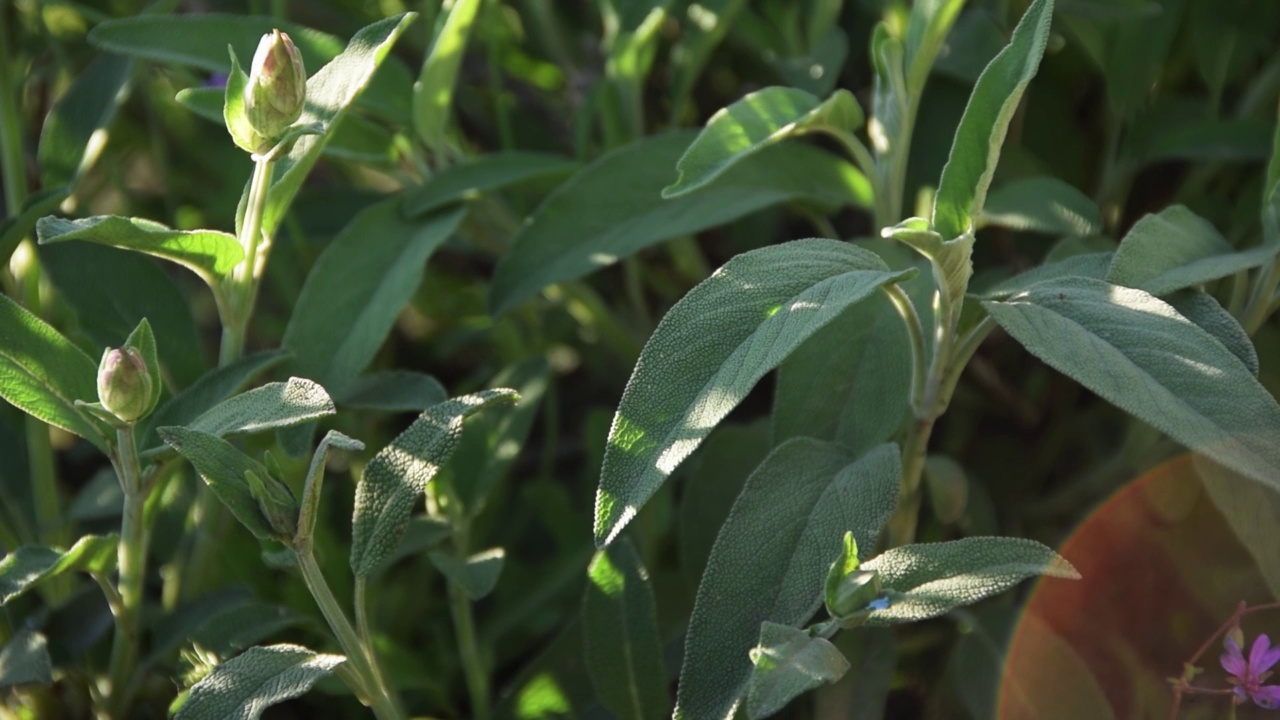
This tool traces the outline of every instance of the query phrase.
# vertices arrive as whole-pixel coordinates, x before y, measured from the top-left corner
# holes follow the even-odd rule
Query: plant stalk
[[[118,429],[115,465],[125,497],[117,559],[119,576],[117,585],[118,611],[115,618],[116,627],[109,667],[109,698],[112,718],[126,718],[129,699],[127,691],[132,682],[137,664],[141,631],[140,622],[143,601],[147,554],[147,529],[144,523],[144,511],[145,497],[133,426],[127,425]]]
[[[490,715],[489,694],[489,677],[479,646],[471,601],[459,584],[449,580],[447,584],[451,611],[458,647],[470,700],[472,720],[489,720]],[[469,547],[467,521],[455,518],[454,544],[456,553],[465,558]]]
[[[230,284],[227,312],[228,317],[223,317],[223,331],[219,362],[221,367],[239,359],[243,355],[246,330],[254,305],[262,263],[258,255],[263,246],[262,239],[262,223],[272,175],[273,161],[270,157],[255,156],[253,173],[239,240],[246,256],[229,277]]]

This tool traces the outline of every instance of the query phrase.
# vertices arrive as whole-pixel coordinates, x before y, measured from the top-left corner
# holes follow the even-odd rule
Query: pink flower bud
[[[244,94],[245,111],[250,124],[258,134],[270,140],[278,139],[301,116],[306,94],[306,73],[299,51],[288,36],[277,29],[263,36],[254,56]]]
[[[133,422],[141,418],[149,409],[153,383],[145,363],[139,352],[135,348],[107,349],[100,363],[97,379],[99,401],[103,407],[124,422]]]

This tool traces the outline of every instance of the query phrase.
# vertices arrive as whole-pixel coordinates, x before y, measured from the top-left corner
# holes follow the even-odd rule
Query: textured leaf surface
[[[270,383],[228,399],[211,408],[187,425],[188,429],[219,436],[243,432],[259,432],[270,429],[286,427],[321,418],[335,413],[334,404],[323,387],[313,381],[294,377],[285,382]]]
[[[1258,267],[1275,256],[1280,247],[1262,246],[1238,252],[1224,239],[1210,223],[1183,206],[1175,205],[1155,214],[1146,215],[1134,225],[1122,240],[1112,262],[1107,278],[1108,282],[1144,290],[1154,295],[1160,296],[1232,275],[1240,271]]]
[[[892,604],[886,609],[872,611],[867,625],[889,624],[927,619],[1005,591],[1025,579],[1040,575],[1073,579],[1081,577],[1072,566],[1048,547],[1027,539],[1003,537],[974,537],[950,542],[909,545],[892,549],[863,564],[863,569],[878,571]]]
[[[1253,376],[1257,377],[1260,370],[1260,364],[1257,352],[1250,337],[1236,318],[1219,303],[1214,297],[1199,289],[1178,292],[1164,299],[1179,313],[1215,338],[1245,365]]]
[[[505,551],[501,548],[493,548],[472,555],[464,559],[443,551],[434,551],[429,554],[432,563],[452,582],[461,587],[469,599],[475,601],[483,598],[493,591],[501,574],[505,559]]]
[[[1162,301],[1145,292],[1088,279],[1070,278],[1042,282],[1004,301],[983,303],[1000,326],[1038,357],[1112,403],[1188,446],[1239,472],[1274,485],[1280,477],[1280,406],[1235,355],[1210,335]]]
[[[1001,187],[988,197],[981,213],[980,223],[1021,230],[1060,235],[1091,235],[1102,231],[1101,213],[1096,204],[1075,187],[1055,178],[1037,177],[1011,182]]]
[[[1273,593],[1280,593],[1280,546],[1275,541],[1275,530],[1280,524],[1280,491],[1258,483],[1202,456],[1197,455],[1194,460],[1195,468],[1202,480],[1205,490],[1227,521],[1241,543],[1254,559],[1259,571]]]
[[[448,460],[456,445],[465,418],[490,405],[511,402],[518,398],[511,390],[488,390],[479,393],[458,397],[429,408],[408,428],[369,462],[356,489],[351,566],[357,577],[366,577],[395,549],[403,533],[411,512],[427,483]]]
[[[105,575],[115,567],[118,538],[114,535],[99,536],[88,535],[81,538],[70,548],[65,551],[47,546],[25,545],[18,548],[0,560],[0,604],[5,603],[45,580],[68,572],[82,571]]]
[[[588,673],[601,701],[615,716],[624,720],[659,720],[667,716],[670,706],[654,598],[648,574],[630,541],[624,539],[595,554],[587,570],[588,579],[581,609],[582,624],[585,630],[585,651]]]
[[[335,670],[346,659],[340,655],[317,654],[301,646],[282,644],[262,647],[254,647],[229,660],[219,664],[211,673],[191,688],[189,697],[175,716],[175,720],[257,720],[267,707],[305,694],[315,683]]]
[[[942,172],[935,201],[932,222],[935,230],[945,239],[951,239],[973,230],[974,220],[983,209],[985,199],[1012,116],[1027,86],[1036,73],[1047,42],[1052,15],[1053,0],[1035,0],[1016,27],[1010,42],[990,63],[979,78],[957,129],[950,156]]]
[[[186,428],[169,426],[158,428],[160,437],[190,462],[215,494],[240,522],[261,540],[274,539],[276,535],[253,495],[245,473],[252,473],[259,478],[269,478],[269,473],[265,467],[215,435]]]
[[[981,299],[1004,299],[1026,291],[1040,282],[1070,278],[1088,278],[1101,281],[1105,279],[1113,257],[1112,252],[1097,252],[1070,256],[1062,260],[1037,266],[997,284],[978,294]]]
[[[675,717],[679,720],[719,720],[728,716],[744,694],[753,667],[748,654],[758,640],[760,623],[767,621],[794,627],[808,620],[821,605],[823,586],[831,562],[839,555],[843,533],[852,530],[859,548],[874,548],[881,530],[896,504],[901,472],[897,446],[884,444],[850,465],[853,456],[840,446],[800,437],[778,446],[750,477],[718,536],[696,597],[686,642]]]
[[[414,87],[412,105],[413,126],[419,137],[430,149],[437,150],[444,141],[444,135],[451,111],[454,88],[478,9],[482,6],[480,0],[458,0],[449,7],[447,16],[435,37]]]
[[[646,344],[622,398],[610,432],[596,504],[595,535],[598,546],[613,538],[682,460],[696,448],[715,425],[737,405],[763,375],[777,366],[809,336],[882,286],[909,276],[911,272],[893,273],[876,254],[838,241],[807,239],[759,249],[735,257],[689,293],[669,311]]]
[[[687,466],[689,470],[683,486],[678,507],[680,565],[687,579],[695,586],[702,574],[719,530],[750,473],[764,460],[770,449],[770,429],[767,419],[745,426],[723,423],[713,431]]]
[[[0,296],[0,397],[32,416],[89,440],[105,452],[107,446],[105,437],[97,422],[74,404],[77,400],[91,403],[97,401],[96,377],[97,363],[53,328],[5,296]]]
[[[749,94],[714,114],[677,163],[678,176],[675,182],[661,191],[664,198],[673,198],[705,186],[720,176],[733,165],[764,148],[788,138],[815,132],[850,133],[862,125],[865,116],[853,95],[845,90],[837,90],[831,97],[824,101],[802,90],[785,87],[770,87]]]
[[[544,177],[566,175],[579,167],[578,163],[556,154],[521,151],[509,151],[475,158],[463,164],[450,167],[435,175],[423,186],[404,192],[403,209],[408,216],[417,216],[442,207],[452,202],[474,200],[486,193],[529,180]]]
[[[385,340],[400,312],[421,285],[424,265],[433,251],[449,238],[463,217],[463,210],[452,210],[420,220],[404,220],[399,211],[396,197],[367,208],[350,221],[326,249],[311,269],[284,334],[283,346],[294,353],[293,372],[312,379],[339,395],[367,365]]]
[[[41,129],[37,157],[43,187],[72,186],[83,171],[94,163],[105,144],[94,139],[95,134],[109,127],[120,105],[129,96],[129,82],[133,69],[133,60],[117,55],[105,54],[96,58],[80,72],[44,120]]]
[[[430,375],[406,370],[386,370],[366,374],[352,380],[336,398],[337,403],[348,408],[386,411],[391,412],[418,412],[447,399],[447,392],[440,382]]]
[[[822,685],[837,682],[850,668],[850,663],[829,640],[810,636],[807,631],[765,621],[761,626],[759,645],[750,653],[754,665],[747,694],[747,714],[753,720],[768,717],[780,710],[795,697]]]
[[[749,156],[701,191],[665,201],[659,193],[671,181],[671,169],[695,135],[682,131],[650,137],[605,154],[565,182],[545,200],[516,237],[510,253],[499,263],[489,301],[492,312],[499,315],[550,285],[580,278],[629,256],[655,243],[714,227],[775,204],[803,200],[834,207],[850,204],[869,205],[871,198],[869,183],[853,166],[833,154],[805,146],[771,147]]]
[[[118,216],[97,216],[77,220],[49,217],[43,218],[35,224],[39,242],[44,243],[83,240],[145,253],[175,262],[195,272],[213,287],[243,259],[243,250],[234,235],[212,230],[183,231],[171,229],[159,223],[143,219]]]
[[[14,634],[0,651],[0,688],[29,684],[38,684],[47,685],[53,682],[51,661],[47,648],[47,640],[43,634],[29,629],[21,629]]]

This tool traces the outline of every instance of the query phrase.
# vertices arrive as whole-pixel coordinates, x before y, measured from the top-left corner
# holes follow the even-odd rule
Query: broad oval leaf
[[[283,346],[294,353],[293,372],[311,378],[340,395],[372,359],[385,340],[399,314],[421,284],[424,266],[431,253],[451,236],[465,213],[460,209],[449,210],[420,220],[407,220],[400,216],[398,198],[390,198],[359,213],[327,247],[308,275],[283,337]]]
[[[201,276],[211,287],[215,287],[244,257],[243,249],[235,237],[227,233],[210,230],[183,231],[169,228],[159,223],[143,219],[118,216],[97,216],[75,220],[52,217],[43,218],[37,222],[36,229],[40,244],[76,240],[83,240],[145,253],[181,264]]]
[[[837,648],[824,638],[810,636],[807,631],[766,621],[761,625],[759,644],[751,652],[753,667],[747,694],[747,715],[752,720],[759,720],[778,712],[797,696],[822,685],[837,682],[850,668],[849,662]]]
[[[1038,283],[1006,300],[982,303],[999,325],[1033,354],[1112,403],[1191,448],[1243,474],[1276,486],[1280,481],[1280,407],[1247,367],[1214,337],[1178,313],[1173,307],[1145,292],[1084,278],[1066,278]]]
[[[1025,579],[1041,575],[1078,580],[1080,575],[1068,562],[1048,547],[1029,539],[1004,537],[975,537],[949,542],[917,544],[894,548],[862,564],[863,570],[878,571],[891,603],[888,608],[872,610],[867,625],[883,625],[924,620],[1005,591]]]
[[[454,584],[460,587],[470,600],[475,601],[486,597],[496,586],[505,562],[505,550],[501,548],[492,548],[464,558],[460,558],[446,551],[433,551],[428,554],[432,564]]]
[[[714,114],[677,163],[678,176],[675,182],[662,190],[662,198],[673,198],[706,186],[738,162],[768,146],[786,139],[813,132],[850,133],[862,125],[865,117],[854,96],[846,90],[838,90],[824,101],[802,90],[785,87],[770,87],[749,94]]]
[[[271,475],[266,468],[218,436],[192,429],[171,426],[158,428],[158,433],[163,440],[191,463],[204,481],[235,517],[260,540],[275,540],[277,536],[254,495],[245,475],[252,474],[261,479],[268,479]]]
[[[974,89],[956,132],[950,156],[943,169],[936,196],[932,221],[933,227],[944,239],[951,239],[973,230],[975,219],[983,209],[984,202],[1012,116],[1027,86],[1036,73],[1047,42],[1052,15],[1053,0],[1035,0],[1016,27],[1010,42],[992,61],[983,72]]]
[[[14,633],[0,651],[0,689],[27,684],[40,684],[47,685],[53,683],[52,664],[47,647],[47,639],[43,634],[27,628],[23,628]]]
[[[1165,299],[1176,311],[1214,337],[1243,363],[1253,376],[1258,377],[1260,370],[1260,361],[1252,340],[1236,318],[1211,295],[1199,289],[1178,292]]]
[[[622,398],[611,429],[596,502],[595,539],[600,546],[608,543],[671,473],[765,374],[777,366],[809,336],[882,286],[911,276],[914,271],[892,272],[876,254],[835,240],[807,239],[741,253],[692,290],[667,313],[644,348]]]
[[[670,706],[654,598],[648,574],[631,543],[625,538],[596,553],[587,569],[588,580],[582,601],[581,616],[584,629],[587,672],[601,701],[614,715],[623,720],[660,720],[666,717]]]
[[[70,548],[64,551],[56,548],[39,545],[28,545],[20,546],[0,560],[0,605],[8,602],[41,582],[68,572],[81,571],[106,576],[115,568],[118,539],[116,535],[87,535],[82,537]]]
[[[566,175],[578,168],[578,163],[555,154],[523,151],[509,151],[474,158],[462,164],[450,167],[432,176],[424,185],[404,192],[403,209],[407,216],[417,216],[460,200],[472,200],[487,192],[541,177]]]
[[[382,560],[395,550],[408,522],[411,511],[428,483],[448,460],[457,443],[465,418],[491,405],[516,401],[517,395],[513,390],[497,389],[454,398],[427,409],[415,422],[369,462],[357,486],[353,519],[353,536],[350,563],[357,578],[366,577],[377,569]]]
[[[1183,206],[1174,205],[1156,214],[1147,214],[1135,224],[1121,241],[1112,261],[1106,280],[1111,283],[1141,289],[1159,297],[1259,266],[1275,257],[1280,247],[1265,245],[1237,252],[1210,223]]]
[[[232,433],[255,432],[291,426],[325,417],[336,412],[333,402],[323,387],[313,381],[294,377],[285,382],[270,383],[230,398],[209,409],[186,426],[190,429],[221,437]]]
[[[979,217],[980,224],[1059,235],[1089,236],[1102,231],[1101,213],[1096,203],[1076,188],[1058,179],[1050,177],[1035,177],[1015,181],[1002,186],[988,197]]]
[[[1089,278],[1101,281],[1105,279],[1114,254],[1110,252],[1096,252],[1069,256],[1061,260],[1042,264],[1001,282],[976,295],[981,299],[1004,299],[1023,292],[1040,282],[1077,277]]]
[[[760,623],[767,621],[794,627],[808,620],[821,605],[824,582],[831,563],[839,554],[844,533],[852,530],[859,548],[874,548],[881,530],[896,505],[902,468],[896,445],[881,445],[857,460],[842,446],[799,437],[776,448],[748,479],[716,541],[696,597],[685,646],[675,718],[679,720],[720,720],[729,716],[746,691],[752,668],[748,653],[758,640]]]
[[[251,648],[231,659],[221,663],[208,675],[192,687],[189,695],[175,716],[175,720],[257,720],[267,707],[303,695],[317,682],[332,672],[346,660],[343,656],[315,653],[302,646],[279,644]]]
[[[76,401],[97,402],[97,363],[53,328],[6,296],[0,295],[0,397],[32,416],[87,439],[106,453],[107,449],[106,436],[97,421],[76,405]]]
[[[553,284],[577,279],[632,255],[651,244],[718,226],[766,207],[790,201],[807,200],[834,207],[850,204],[869,205],[871,197],[869,182],[852,165],[833,154],[803,145],[766,148],[730,168],[724,175],[700,191],[670,200],[662,200],[661,190],[670,180],[670,170],[694,137],[690,130],[649,137],[606,154],[565,182],[542,203],[517,236],[510,252],[498,265],[490,297],[491,313],[501,314]]]

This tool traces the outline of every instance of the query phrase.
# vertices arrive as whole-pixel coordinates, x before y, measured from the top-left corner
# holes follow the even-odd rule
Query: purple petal
[[[1270,642],[1269,637],[1265,634],[1260,634],[1255,640],[1250,650],[1249,661],[1249,665],[1251,672],[1255,675],[1266,668],[1259,667],[1266,658],[1270,649]]]
[[[1225,671],[1231,675],[1240,678],[1244,678],[1248,670],[1247,665],[1237,649],[1234,653],[1230,651],[1220,656],[1220,662]]]
[[[1266,709],[1274,709],[1280,707],[1280,686],[1274,685],[1260,687],[1249,694],[1254,703],[1259,706]]]
[[[1255,675],[1261,675],[1272,668],[1278,662],[1280,662],[1280,645],[1271,648],[1256,659],[1251,659],[1251,668]],[[1256,655],[1256,642],[1255,645],[1255,652],[1250,655]],[[1265,635],[1260,637],[1266,637]]]

